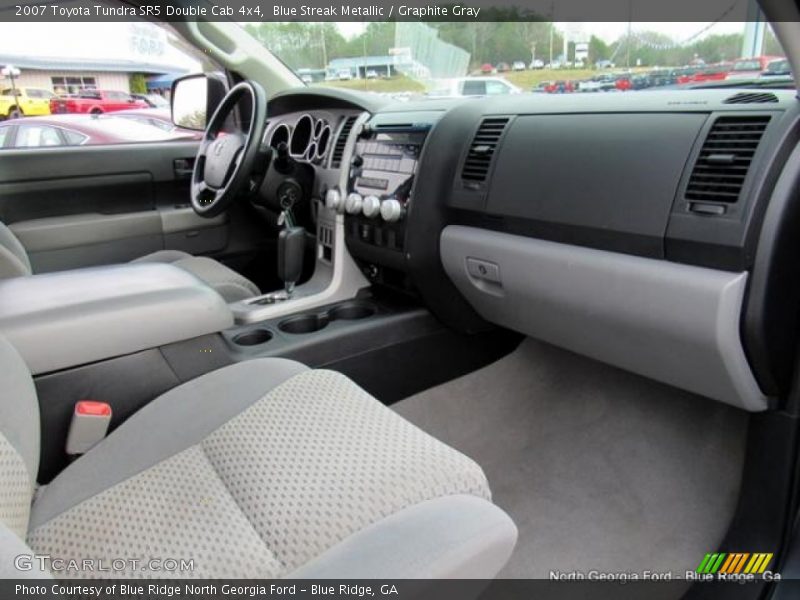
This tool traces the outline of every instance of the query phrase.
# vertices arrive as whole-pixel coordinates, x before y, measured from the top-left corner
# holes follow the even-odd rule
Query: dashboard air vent
[[[510,118],[484,118],[481,123],[472,141],[461,171],[462,179],[477,182],[482,182],[486,180],[497,145]]]
[[[777,103],[778,99],[775,94],[767,92],[740,92],[728,98],[723,102],[726,104],[742,104],[765,103]]]
[[[337,168],[341,166],[341,163],[348,137],[356,120],[356,116],[351,116],[346,118],[335,143],[332,158],[332,167]]]
[[[769,121],[770,116],[727,116],[718,118],[709,131],[693,169],[686,190],[685,197],[689,200],[730,204],[737,201],[749,169],[751,162]]]

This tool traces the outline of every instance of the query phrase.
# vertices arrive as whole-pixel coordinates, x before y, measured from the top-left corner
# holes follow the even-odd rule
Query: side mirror
[[[207,120],[213,113],[226,94],[226,85],[223,77],[211,74],[192,74],[175,80],[172,85],[171,98],[172,121],[175,125],[185,129],[201,131],[205,129]]]

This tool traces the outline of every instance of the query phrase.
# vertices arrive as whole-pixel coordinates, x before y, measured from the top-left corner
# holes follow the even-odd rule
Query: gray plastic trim
[[[758,387],[743,350],[739,326],[747,274],[727,272],[534,239],[462,226],[447,226],[442,233],[440,243],[442,261],[447,274],[480,315],[490,321],[571,350],[657,380],[752,412],[768,409],[767,399]],[[469,258],[498,265],[499,283],[469,273],[467,263]]]
[[[18,351],[34,375],[44,373],[123,355],[224,330],[233,324],[232,314],[219,294],[184,269],[164,264],[131,264],[119,266],[98,267],[9,279],[0,282],[0,330]]]
[[[10,228],[29,253],[85,246],[97,243],[122,240],[128,238],[160,234],[162,228],[161,217],[156,210],[108,215],[93,213],[35,219],[13,223]]]

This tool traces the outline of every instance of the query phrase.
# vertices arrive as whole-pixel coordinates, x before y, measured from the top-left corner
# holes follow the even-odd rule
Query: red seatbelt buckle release
[[[66,452],[71,455],[82,454],[86,452],[106,436],[112,415],[112,410],[110,405],[104,402],[88,400],[83,400],[76,403],[67,438]]]

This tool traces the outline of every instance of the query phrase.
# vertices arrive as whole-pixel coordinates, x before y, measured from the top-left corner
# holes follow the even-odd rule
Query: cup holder
[[[241,333],[233,337],[233,343],[240,346],[254,346],[264,344],[268,342],[272,339],[273,335],[269,330],[261,328]]]
[[[376,312],[375,306],[364,304],[349,303],[337,306],[329,312],[329,320],[357,320],[373,316]]]
[[[292,334],[306,334],[315,332],[325,328],[331,321],[342,320],[348,321],[367,318],[376,314],[377,310],[374,305],[362,302],[347,302],[333,307],[321,313],[300,315],[283,320],[278,326],[281,331]]]
[[[295,334],[305,334],[314,332],[322,329],[327,326],[328,320],[326,315],[302,315],[285,320],[280,323],[278,328],[283,332]]]

